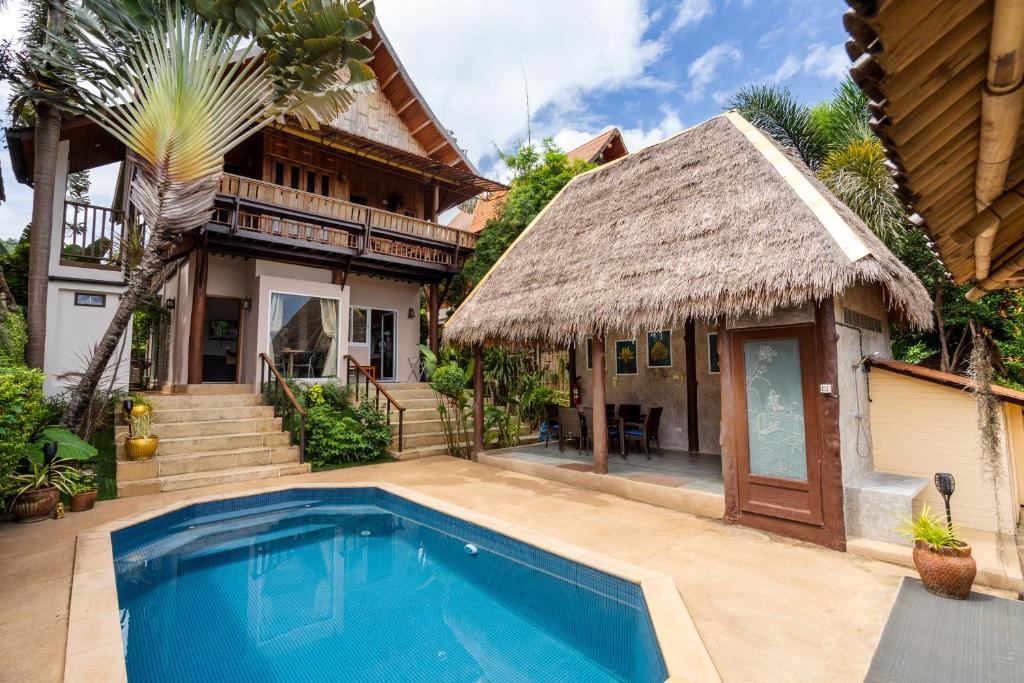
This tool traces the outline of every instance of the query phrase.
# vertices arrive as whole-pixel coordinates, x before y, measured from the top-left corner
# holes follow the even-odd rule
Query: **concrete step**
[[[391,390],[389,387],[388,393],[396,400],[404,404],[406,401],[418,399],[427,399],[436,400],[435,393],[430,389],[405,389]],[[371,389],[370,395],[371,399],[375,396],[375,392]]]
[[[170,394],[156,395],[149,397],[155,412],[190,409],[218,409],[245,406],[257,406],[262,405],[262,395],[255,393],[237,393],[222,395],[202,395]]]
[[[435,406],[430,408],[405,409],[404,414],[404,422],[407,423],[416,421],[435,420],[439,419],[439,414]],[[398,421],[398,415],[396,411],[392,411],[391,418],[391,423],[397,425]]]
[[[271,464],[212,471],[163,476],[142,480],[118,482],[119,497],[123,497],[196,488],[237,482],[271,478],[308,473],[310,469],[310,464]]]
[[[438,431],[415,433],[417,434],[404,434],[404,449],[412,449],[427,446],[445,445],[445,436],[443,431]],[[391,445],[392,449],[397,448],[397,434],[395,434]]]
[[[410,420],[406,419],[403,424],[403,432],[406,437],[415,434],[442,432],[442,422],[437,418],[428,420]],[[397,429],[398,425],[396,420],[392,420],[392,426],[393,430],[397,435]]]
[[[255,391],[254,385],[250,384],[218,383],[211,384],[195,384],[173,385],[170,391],[173,394],[202,395],[217,395],[251,393]]]
[[[122,459],[117,461],[117,479],[119,483],[154,479],[163,476],[192,472],[234,468],[244,466],[271,464],[293,464],[299,461],[299,446],[284,446],[286,447],[241,449],[177,455],[159,455],[149,460],[132,460]]]
[[[218,419],[190,422],[159,423],[154,426],[152,431],[162,439],[183,438],[196,435],[206,436],[281,431],[281,419],[272,417],[262,417],[245,419]],[[128,435],[128,425],[115,427],[115,440],[122,440]]]
[[[407,390],[411,389],[414,390],[424,390],[422,389],[430,390],[430,382],[392,382],[390,383],[381,383],[387,388],[389,392]]]
[[[153,413],[153,423],[157,425],[163,424],[189,422],[198,422],[218,420],[234,420],[260,418],[273,418],[274,413],[273,406],[252,405],[231,407],[211,408],[177,409],[161,409]]]
[[[216,451],[233,450],[252,448],[264,448],[290,446],[291,433],[286,432],[251,432],[247,433],[225,434],[207,436],[192,436],[177,438],[160,438],[157,457],[170,455],[204,453]],[[118,459],[125,459],[124,444],[123,439],[116,447]]]
[[[408,447],[401,452],[392,451],[392,456],[399,460],[408,460],[434,456],[448,455],[448,449],[446,445],[440,445],[426,446],[414,448]]]

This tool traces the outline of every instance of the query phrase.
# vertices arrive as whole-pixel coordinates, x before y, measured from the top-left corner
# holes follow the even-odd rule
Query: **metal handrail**
[[[386,412],[389,424],[392,406],[398,411],[398,452],[402,452],[404,445],[404,414],[405,408],[373,377],[364,368],[351,354],[345,354],[346,366],[346,381],[351,377],[355,368],[355,399],[360,399],[360,378],[365,379],[363,397],[368,401],[371,383],[375,388],[375,407],[380,411],[380,400],[382,395],[386,400],[387,404]]]
[[[261,366],[260,375],[260,384],[261,392],[266,395],[267,385],[273,381],[273,394],[274,416],[282,418],[282,431],[289,431],[287,423],[289,411],[297,416],[299,423],[299,463],[305,463],[305,448],[306,436],[305,421],[306,413],[286,383],[284,378],[277,369],[272,360],[266,353],[260,353]],[[293,443],[295,439],[294,428],[291,432]]]

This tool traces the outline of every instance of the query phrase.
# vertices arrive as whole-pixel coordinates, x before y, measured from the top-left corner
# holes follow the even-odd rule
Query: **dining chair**
[[[642,408],[641,404],[620,404],[618,408],[618,416],[627,419],[639,417],[642,413]]]
[[[610,406],[613,410],[608,412],[606,409],[607,427],[610,448],[613,442],[617,440],[620,452],[622,452],[623,443],[619,437],[619,427],[620,421],[612,414],[614,410],[614,406]],[[584,414],[585,420],[584,429],[588,450],[592,451],[594,431],[590,428],[593,423],[593,410],[590,408],[584,408]]]
[[[656,452],[661,456],[659,433],[661,416],[663,411],[663,407],[652,407],[642,425],[626,425],[623,431],[623,437],[625,441],[639,441],[643,446],[644,452],[649,460],[650,458],[650,445],[652,441],[656,444]]]
[[[313,375],[313,351],[304,351],[295,354],[292,364],[292,369],[294,377],[302,377],[311,378]]]
[[[546,449],[553,433],[558,439],[560,430],[560,421],[559,406],[552,404],[546,404],[544,407],[544,417],[547,427],[544,443]]]
[[[578,453],[582,453],[585,446],[585,439],[583,422],[580,413],[574,408],[558,406],[558,413],[559,432],[558,436],[559,451],[563,453],[565,441],[575,439],[578,445]]]

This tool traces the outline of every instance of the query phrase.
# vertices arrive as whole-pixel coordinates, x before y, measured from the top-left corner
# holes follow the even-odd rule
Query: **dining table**
[[[609,426],[617,425],[617,431],[620,449],[620,454],[624,459],[626,456],[626,448],[624,434],[626,425],[638,425],[642,426],[645,422],[647,417],[646,413],[641,413],[624,417],[617,415],[608,417],[609,422]],[[577,407],[580,412],[584,430],[588,430],[590,417],[593,413],[593,406],[582,405]]]
[[[301,349],[285,348],[281,350],[281,354],[287,357],[286,363],[287,371],[287,375],[290,377],[294,376],[294,360],[296,355],[305,352]]]

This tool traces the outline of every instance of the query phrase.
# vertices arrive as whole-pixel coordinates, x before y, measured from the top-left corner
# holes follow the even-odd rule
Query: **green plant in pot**
[[[959,538],[959,526],[934,515],[926,504],[920,514],[912,517],[896,530],[914,541],[913,560],[924,586],[929,592],[944,597],[956,599],[967,599],[977,572],[976,562],[971,555],[971,546]]]
[[[151,401],[144,395],[139,394],[126,398],[121,407],[126,418],[139,417],[143,415],[152,415],[153,410]]]
[[[97,453],[96,449],[66,429],[55,427],[47,427],[26,447],[23,470],[11,477],[10,485],[5,492],[10,496],[10,510],[16,521],[23,522],[39,521],[48,517],[56,506],[62,492],[70,494],[71,484],[68,473],[73,472],[73,462],[93,459]]]
[[[70,499],[69,506],[69,512],[80,512],[93,509],[98,492],[97,482],[91,472],[80,470],[72,470],[66,476],[68,483],[67,493]]]
[[[155,456],[159,445],[159,437],[152,433],[152,416],[148,413],[137,416],[129,417],[128,421],[130,430],[125,442],[125,450],[129,458],[136,460],[146,460]]]

